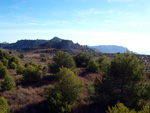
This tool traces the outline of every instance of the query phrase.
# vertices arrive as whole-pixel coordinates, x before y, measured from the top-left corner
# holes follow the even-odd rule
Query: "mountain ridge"
[[[0,44],[0,47],[4,49],[20,50],[27,51],[39,49],[46,49],[53,48],[63,50],[67,52],[75,54],[75,53],[82,52],[87,52],[91,54],[93,54],[96,52],[93,49],[85,46],[83,46],[77,43],[75,43],[71,40],[62,39],[57,37],[55,37],[49,40],[38,40],[40,39],[32,40],[23,39],[25,40],[19,40],[15,43],[5,44]]]
[[[98,50],[103,53],[123,53],[127,51],[130,51],[127,47],[115,45],[100,45],[96,46],[88,46],[91,48]]]

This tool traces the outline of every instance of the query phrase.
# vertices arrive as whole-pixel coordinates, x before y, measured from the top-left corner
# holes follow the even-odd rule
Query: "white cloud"
[[[109,23],[113,21],[110,20],[106,20],[103,22]]]
[[[89,16],[94,15],[100,14],[104,14],[115,13],[113,12],[117,11],[117,9],[103,10],[97,10],[94,8],[89,8],[91,9],[83,10],[74,10],[74,14],[81,17]]]
[[[40,25],[37,23],[26,23],[29,25],[34,25],[32,26]]]
[[[137,23],[136,22],[132,22],[131,21],[130,26],[137,26]]]

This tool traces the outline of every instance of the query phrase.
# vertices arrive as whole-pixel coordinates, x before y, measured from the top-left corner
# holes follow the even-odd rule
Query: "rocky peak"
[[[50,42],[61,42],[63,40],[57,37],[55,37],[51,39]]]

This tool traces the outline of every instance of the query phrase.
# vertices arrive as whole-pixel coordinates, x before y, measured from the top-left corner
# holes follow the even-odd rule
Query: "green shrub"
[[[99,66],[97,62],[93,59],[91,61],[90,59],[88,66],[87,66],[89,71],[94,72],[99,72]]]
[[[0,68],[3,67],[3,64],[0,60]]]
[[[10,50],[12,51],[9,51],[9,54],[14,54],[14,51]]]
[[[38,68],[38,64],[35,63],[31,61],[32,62],[27,62],[25,65],[26,68],[30,66],[32,66],[36,68]]]
[[[7,90],[11,90],[15,88],[16,84],[14,81],[14,79],[9,75],[7,76],[5,76],[4,80],[1,84],[1,87],[3,91]]]
[[[38,69],[41,70],[43,70],[43,66],[40,64],[39,66],[38,64]]]
[[[25,69],[24,65],[23,67],[22,64],[20,64],[17,66],[16,73],[19,74],[23,74],[23,73]]]
[[[20,58],[16,56],[12,56],[9,60],[9,67],[12,62],[13,62],[17,64],[17,65],[21,64],[21,62]]]
[[[41,61],[46,62],[47,60],[47,58],[46,57],[42,57],[41,60]]]
[[[82,52],[74,56],[74,60],[78,68],[79,67],[87,67],[87,66],[92,58],[92,56],[87,53]]]
[[[10,57],[9,53],[6,51],[0,50],[0,59],[6,58],[4,59],[9,59]]]
[[[19,56],[19,58],[23,59],[24,57],[25,59],[25,56],[22,52]]]
[[[50,68],[48,66],[44,66],[43,69],[44,70],[48,70]]]
[[[75,71],[76,65],[71,55],[65,52],[60,51],[56,53],[53,58],[54,63],[49,65],[50,70],[52,73],[56,73],[60,71],[58,70],[63,67],[65,67]]]
[[[137,111],[141,106],[141,102],[143,102],[144,100],[145,103],[142,103],[142,106],[146,104],[147,103],[146,102],[150,101],[150,96],[148,96],[150,93],[150,83],[149,85],[146,81],[145,71],[145,67],[143,63],[137,59],[135,55],[131,53],[127,52],[128,53],[121,54],[117,54],[111,62],[110,67],[108,71],[104,73],[101,80],[96,79],[94,84],[95,90],[94,98],[93,100],[97,103],[99,103],[102,107],[106,108],[107,106],[111,106],[118,102],[119,101],[127,106],[131,107],[129,108],[135,108]]]
[[[66,68],[60,69],[60,72],[56,75],[58,78],[58,82],[55,86],[56,89],[60,92],[61,92],[61,93],[66,101],[67,101],[68,104],[74,104],[72,103],[76,102],[77,99],[80,98],[84,90],[84,84],[81,83],[79,79],[73,72]]]
[[[16,69],[17,68],[17,64],[13,62],[11,62],[10,67],[12,69]]]
[[[3,67],[0,67],[0,78],[4,78],[9,75],[10,75],[10,74],[6,67],[5,66],[1,66]]]
[[[49,67],[48,66],[44,66],[43,68],[43,72],[46,74],[49,70]]]
[[[135,111],[135,109],[130,110],[130,108],[126,107],[123,103],[119,103],[119,101],[115,106],[111,108],[112,107],[108,107],[108,111],[107,109],[106,113],[150,113],[150,109],[145,107],[144,107],[139,111]]]
[[[4,58],[0,59],[0,60],[3,64],[3,65],[7,67],[8,65],[8,60],[5,58]]]
[[[26,83],[29,83],[36,82],[40,81],[40,75],[38,71],[38,68],[34,67],[30,65],[31,66],[29,66],[25,69],[24,70],[22,75],[23,75],[22,81]]]
[[[89,95],[93,95],[94,93],[94,86],[89,84],[88,83],[87,87]]]
[[[77,99],[80,99],[84,90],[84,84],[81,83],[79,79],[73,72],[66,68],[62,68],[64,69],[60,69],[60,71],[56,76],[58,77],[58,81],[54,87],[53,89],[53,87],[49,87],[47,91],[46,92],[47,97],[46,100],[48,104],[47,103],[47,107],[51,110],[52,113],[66,113],[70,112],[71,108],[71,104],[72,106],[75,102],[76,104]]]
[[[48,96],[46,99],[46,110],[47,110],[52,113],[69,113],[71,110],[71,105],[70,105],[66,102],[64,98],[60,92],[55,91],[55,89],[50,86],[49,87],[49,88],[47,92]]]
[[[6,99],[5,98],[0,96],[0,113],[8,113],[10,110],[9,106]]]
[[[100,56],[97,60],[98,64],[99,64],[99,68],[101,72],[107,72],[109,70],[110,66],[110,62],[108,58],[104,56]]]

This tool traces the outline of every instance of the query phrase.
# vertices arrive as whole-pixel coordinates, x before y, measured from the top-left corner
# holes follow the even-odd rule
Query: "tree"
[[[9,67],[13,61],[16,65],[22,64],[21,63],[21,62],[20,58],[16,56],[12,56],[9,60]]]
[[[0,60],[0,68],[3,67],[3,64]]]
[[[69,112],[70,110],[71,105],[75,103],[77,100],[77,99],[81,98],[82,94],[84,90],[84,86],[80,81],[78,77],[76,76],[75,75],[73,72],[66,68],[62,68],[64,69],[60,69],[60,71],[56,76],[58,77],[58,81],[54,87],[55,88],[50,87],[47,91],[48,98],[47,99],[48,102],[46,103],[52,103],[47,105],[50,107],[55,107],[52,109],[58,110],[58,109],[60,110],[61,108],[65,110],[62,111]]]
[[[8,60],[5,58],[4,58],[0,59],[0,60],[3,64],[3,65],[7,67],[8,65]]]
[[[55,73],[59,72],[59,68],[65,67],[71,69],[73,72],[75,70],[76,66],[76,65],[71,55],[65,52],[60,51],[56,53],[53,58],[54,63],[49,66],[50,67],[50,71],[53,73]]]
[[[6,67],[5,66],[1,66],[3,67],[0,67],[0,78],[4,78],[9,75],[10,75],[10,74]]]
[[[71,105],[68,104],[65,100],[61,93],[59,92],[51,86],[49,86],[49,88],[47,92],[46,92],[48,95],[48,97],[46,98],[46,102],[47,106],[46,105],[47,108],[45,109],[53,113],[69,113],[71,110]]]
[[[25,65],[26,68],[30,66],[32,66],[36,68],[38,68],[38,64],[35,64],[37,63],[30,61],[32,62],[27,62]]]
[[[20,63],[17,67],[16,72],[18,74],[23,74],[23,73],[25,69],[25,67],[21,64]]]
[[[38,71],[38,68],[34,67],[30,65],[31,66],[29,66],[25,69],[24,70],[22,75],[23,75],[22,81],[26,83],[31,83],[40,81],[40,75]]]
[[[150,99],[148,95],[148,97],[145,97],[150,91],[147,90],[149,86],[145,85],[145,69],[144,64],[135,57],[135,55],[128,52],[127,53],[121,54],[117,54],[111,63],[110,68],[108,71],[109,72],[104,73],[102,81],[96,79],[94,85],[95,88],[94,101],[98,103],[106,108],[106,106],[111,106],[118,102],[119,101],[129,107],[138,109],[140,105],[140,103],[143,99],[145,101]]]
[[[104,73],[105,72],[109,69],[110,65],[110,62],[108,58],[104,56],[100,56],[97,60],[97,63],[98,61],[100,71]]]
[[[19,58],[23,59],[24,57],[25,59],[25,56],[22,52],[19,56]]]
[[[9,53],[6,51],[0,50],[0,59],[6,58],[4,59],[9,59],[10,57]]]
[[[0,113],[8,113],[10,110],[9,106],[6,99],[5,98],[0,96]]]
[[[122,103],[118,102],[114,107],[108,107],[108,111],[107,109],[106,113],[150,113],[150,109],[145,107],[144,107],[139,111],[135,111],[135,109],[129,110],[131,109],[127,107]]]
[[[14,51],[10,50],[12,51],[9,51],[9,54],[14,54]]]
[[[64,69],[61,69],[59,73],[56,75],[58,78],[58,84],[55,85],[55,88],[59,90],[62,94],[65,99],[69,104],[73,104],[77,99],[77,98],[81,97],[82,93],[84,89],[84,85],[81,83],[79,79],[73,72],[66,68],[62,68]]]
[[[14,81],[14,79],[9,75],[7,76],[5,76],[4,80],[1,84],[1,87],[3,91],[7,90],[11,90],[15,88],[16,84]]]
[[[80,53],[75,56],[74,55],[74,60],[76,63],[77,67],[87,67],[89,63],[92,58],[92,56],[87,53],[82,52]]]
[[[12,69],[16,69],[17,68],[17,64],[13,62],[11,62],[10,67]]]
[[[47,60],[47,58],[46,57],[42,57],[41,60],[42,62],[46,62]]]
[[[88,67],[88,70],[92,72],[99,72],[99,67],[97,62],[93,59],[91,60],[90,61],[87,67]]]

